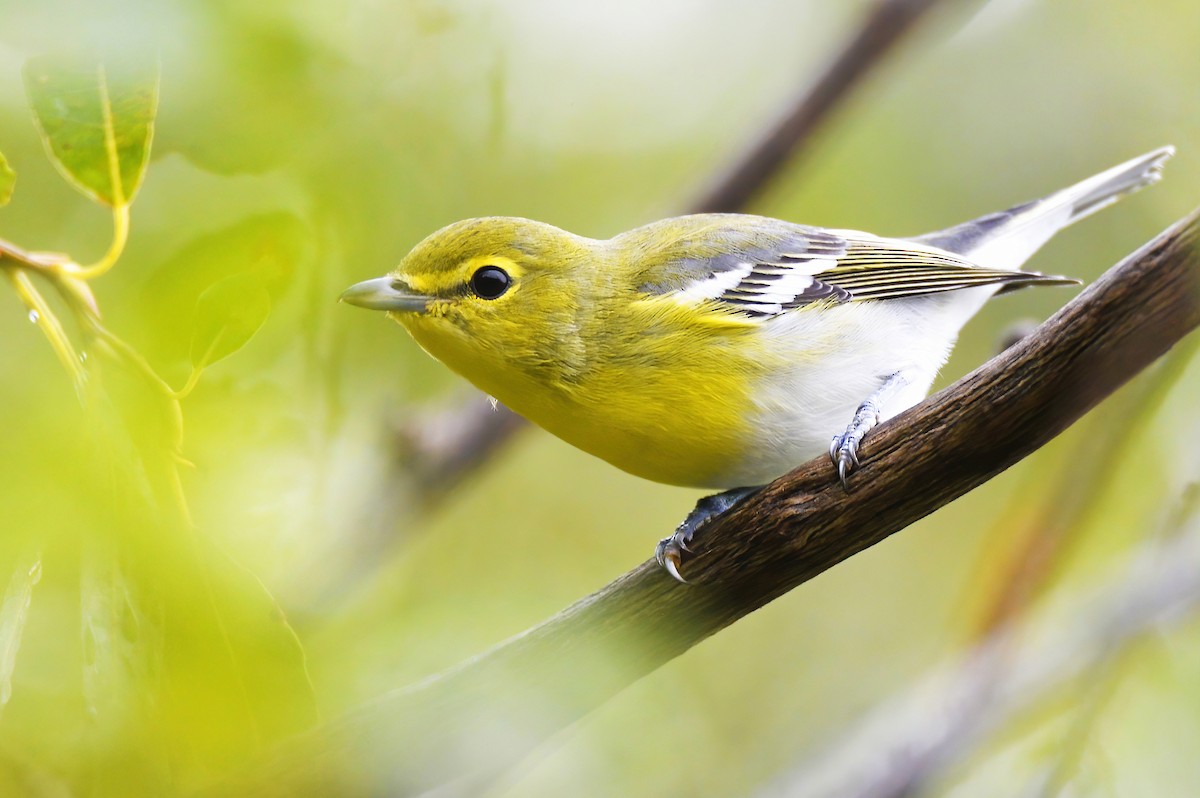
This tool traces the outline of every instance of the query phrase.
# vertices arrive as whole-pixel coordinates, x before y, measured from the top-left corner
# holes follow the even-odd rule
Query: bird
[[[1029,286],[1075,284],[1076,279],[1021,269],[1025,262],[1057,231],[1156,181],[1174,148],[1167,145],[1046,196],[927,235],[894,239],[848,229],[828,229],[750,214],[708,213],[665,218],[603,240],[580,236],[539,221],[499,216],[456,221],[424,238],[386,275],[351,285],[339,298],[350,305],[381,311],[405,328],[420,347],[491,397],[565,441],[630,473],[660,483],[714,489],[654,551],[659,564],[682,583],[682,556],[700,526],[803,462],[826,451],[844,486],[859,463],[858,448],[872,427],[923,401],[967,321],[993,296]]]

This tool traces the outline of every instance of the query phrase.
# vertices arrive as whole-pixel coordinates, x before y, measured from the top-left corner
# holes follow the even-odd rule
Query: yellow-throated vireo
[[[655,556],[678,579],[681,555],[699,524],[827,448],[843,483],[858,464],[857,448],[870,428],[923,400],[965,322],[993,295],[1020,287],[1077,281],[1019,269],[1056,231],[1157,180],[1173,149],[1167,146],[1040,199],[917,238],[885,238],[853,230],[823,229],[754,215],[704,214],[665,219],[604,240],[585,238],[537,221],[504,217],[470,219],[449,225],[421,241],[389,275],[356,284],[341,295],[350,304],[382,311],[405,327],[422,348],[492,397],[571,444],[635,475],[668,484],[724,489],[702,500],[672,536],[660,542]]]

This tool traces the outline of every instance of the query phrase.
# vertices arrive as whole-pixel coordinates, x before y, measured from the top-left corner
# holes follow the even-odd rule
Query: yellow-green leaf
[[[0,206],[7,204],[11,198],[13,191],[16,177],[15,173],[11,168],[2,153],[0,153]]]
[[[135,337],[140,338],[142,352],[153,362],[167,368],[187,360],[192,335],[193,314],[200,294],[215,283],[236,274],[250,272],[259,274],[275,307],[296,284],[294,276],[297,269],[308,263],[312,253],[311,237],[301,219],[287,213],[269,213],[246,218],[233,225],[215,230],[190,241],[173,255],[165,259],[144,285],[135,309],[143,331]]]
[[[158,100],[158,70],[156,64],[131,66],[119,65],[110,66],[68,57],[40,56],[27,61],[24,74],[27,95],[48,153],[64,176],[86,194],[105,205],[116,207],[130,204],[140,185],[149,155]]]
[[[191,346],[191,361],[194,368],[202,369],[226,357],[244,346],[264,324],[270,312],[271,301],[262,275],[256,272],[244,272],[221,280],[204,291],[197,300]]]

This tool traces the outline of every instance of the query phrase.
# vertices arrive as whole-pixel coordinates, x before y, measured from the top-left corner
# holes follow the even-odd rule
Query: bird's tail
[[[1174,154],[1174,147],[1166,146],[1119,165],[1048,196],[970,221],[952,228],[923,236],[916,240],[965,256],[981,267],[1016,270],[1060,229],[1092,214],[1126,195],[1159,181],[1164,162]]]
[[[1070,210],[1067,224],[1073,223],[1115,202],[1125,195],[1157,182],[1161,179],[1163,165],[1175,152],[1174,147],[1166,146],[1117,166],[1052,195],[1040,202],[1045,203],[1055,203]]]

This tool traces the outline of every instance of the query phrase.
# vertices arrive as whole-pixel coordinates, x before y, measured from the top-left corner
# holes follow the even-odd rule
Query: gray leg
[[[682,553],[690,550],[687,544],[691,542],[697,529],[704,523],[728,510],[745,498],[759,490],[762,486],[737,488],[702,498],[675,531],[673,535],[660,541],[656,549],[655,558],[674,578],[681,582],[686,582],[679,571]]]
[[[860,465],[857,452],[859,445],[865,436],[879,421],[882,411],[909,382],[902,372],[889,375],[881,387],[865,399],[857,410],[850,424],[843,433],[833,437],[829,451],[830,457],[837,469],[840,480],[845,488],[849,474]]]

